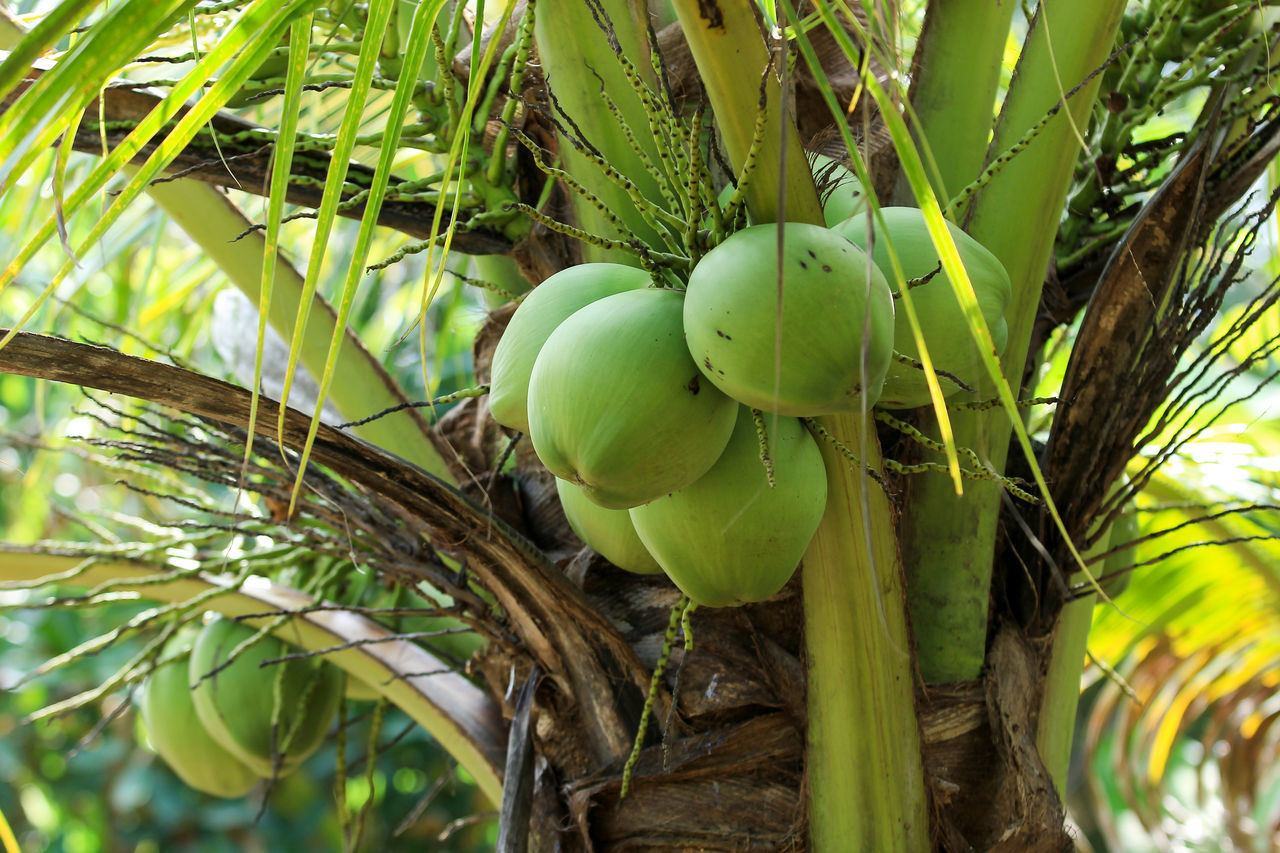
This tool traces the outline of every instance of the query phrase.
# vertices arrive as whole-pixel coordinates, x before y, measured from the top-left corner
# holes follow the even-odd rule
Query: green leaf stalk
[[[864,466],[851,467],[847,456],[830,441],[821,443],[828,476],[828,507],[803,565],[808,691],[807,771],[810,794],[811,846],[820,850],[928,851],[929,825],[918,726],[914,712],[911,657],[892,514],[886,495],[867,474],[879,469],[879,446],[873,429],[863,416],[824,417],[819,424],[829,437],[864,457]],[[673,3],[708,93],[732,168],[740,170],[751,147],[758,109],[767,109],[766,132],[759,145],[746,201],[757,221],[822,222],[813,182],[794,126],[781,111],[781,91],[773,71],[765,72],[770,57],[751,5],[743,2],[698,3],[682,0]]]
[[[1100,77],[1085,82],[1062,110],[1062,97],[1101,67],[1111,49],[1124,5],[1120,0],[1091,0],[1070,6],[1042,3],[1033,24],[1002,111],[988,159],[1008,160],[973,201],[968,231],[1002,260],[1011,277],[1014,293],[1008,313],[1009,339],[1000,367],[1015,385],[1022,375],[1032,326],[1059,219]],[[970,484],[962,497],[946,475],[921,474],[903,518],[903,556],[908,576],[909,602],[918,645],[920,671],[928,683],[976,679],[984,661],[991,574],[1001,487],[993,483]],[[971,448],[997,471],[1004,469],[1013,424],[1005,410],[955,411],[951,419],[956,445]],[[1057,112],[1026,147],[1010,158],[1006,152],[1052,110]],[[995,383],[986,380],[979,387],[979,398],[995,396]]]

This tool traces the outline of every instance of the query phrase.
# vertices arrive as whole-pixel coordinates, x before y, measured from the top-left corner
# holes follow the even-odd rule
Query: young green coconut
[[[549,336],[561,323],[578,310],[601,298],[630,290],[645,288],[650,284],[650,275],[642,269],[611,263],[589,263],[567,268],[549,277],[525,297],[512,316],[494,352],[491,370],[489,404],[492,415],[499,424],[525,433],[529,431],[527,408],[529,379],[537,356]]]
[[[254,628],[228,619],[217,617],[203,626],[193,645],[187,671],[196,713],[210,735],[253,772],[265,778],[286,775],[296,769],[323,741],[334,718],[344,690],[344,675],[340,669],[319,659],[295,659],[262,667],[263,662],[288,656],[295,649],[274,636],[261,639],[212,676],[204,677],[225,663],[234,649],[257,633]],[[280,705],[276,707],[278,678]]]
[[[872,249],[872,258],[887,275],[892,271],[888,244],[890,239],[906,280],[931,278],[910,289],[910,297],[934,368],[951,373],[971,387],[985,374],[980,351],[969,330],[967,322],[948,276],[941,270],[939,256],[929,236],[922,211],[914,208],[881,208],[889,240],[878,231]],[[996,355],[1002,354],[1007,338],[1006,309],[1011,298],[1011,280],[999,260],[987,249],[951,222],[947,224],[974,288],[978,303],[996,347]],[[922,369],[895,361],[889,368],[878,404],[885,408],[913,408],[929,404],[931,399]],[[896,312],[893,347],[901,354],[919,362],[920,352],[905,309]],[[837,226],[834,230],[864,249],[868,242],[867,216],[864,212]],[[954,383],[940,376],[940,387],[945,398],[961,389]],[[892,289],[897,293],[900,285],[895,282]]]
[[[691,484],[715,463],[733,431],[736,405],[702,377],[683,342],[682,318],[683,294],[673,290],[647,289],[621,293],[596,301],[573,314],[551,334],[535,362],[529,386],[529,427],[534,449],[548,471],[579,486],[594,503],[612,509],[628,509]]]
[[[835,159],[823,154],[813,154],[811,158],[811,169],[819,189],[823,214],[824,222],[829,228],[862,211],[865,207],[861,186],[854,172]]]
[[[563,479],[556,478],[556,487],[567,519],[574,532],[590,547],[618,567],[639,574],[662,574],[662,569],[646,549],[636,533],[628,511],[602,507],[592,502],[579,487]]]
[[[140,707],[143,723],[149,741],[157,753],[184,783],[196,790],[221,798],[241,798],[260,780],[258,776],[209,734],[196,713],[189,684],[188,658],[196,631],[183,629],[166,643],[161,656],[174,658],[155,668],[145,679],[140,694]]]
[[[783,251],[779,264],[779,225],[771,224],[753,226],[736,232],[702,258],[690,275],[684,308],[684,323],[688,347],[701,371],[725,394],[750,407],[795,417],[858,411],[875,403],[891,360],[894,314],[892,295],[882,273],[857,246],[827,228],[798,223],[782,225]]]
[[[823,461],[817,444],[799,419],[781,416],[764,418],[776,485],[769,487],[752,412],[740,406],[735,429],[725,452],[708,473],[685,489],[629,511],[638,536],[671,580],[696,604],[721,607],[760,601],[775,595],[790,579],[816,531],[825,510],[827,483]]]

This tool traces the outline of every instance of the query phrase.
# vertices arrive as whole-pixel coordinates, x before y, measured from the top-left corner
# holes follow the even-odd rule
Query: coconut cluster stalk
[[[803,563],[808,695],[807,769],[810,797],[810,830],[813,849],[928,850],[929,834],[919,729],[914,715],[901,712],[913,706],[911,663],[894,526],[887,496],[866,472],[879,469],[879,444],[865,416],[844,415],[819,419],[825,431],[861,456],[866,469],[851,467],[849,459],[829,442],[821,442],[829,482],[827,510]],[[678,0],[674,5],[708,94],[732,167],[742,168],[761,100],[761,75],[770,59],[751,5],[742,2],[698,3]],[[757,221],[822,222],[820,207],[795,126],[781,110],[781,89],[771,71],[766,79],[765,109],[771,110],[746,201]]]
[[[992,3],[987,0],[953,0],[928,6],[914,62],[910,102],[914,116],[913,135],[934,169],[930,174],[935,191],[943,205],[978,175],[986,152],[1004,52],[1015,3]],[[895,191],[895,203],[909,205],[915,200],[904,177]]]

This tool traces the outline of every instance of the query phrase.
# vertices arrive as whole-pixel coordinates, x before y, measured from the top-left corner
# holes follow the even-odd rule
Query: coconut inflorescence
[[[854,172],[837,160],[824,154],[818,153],[809,156],[810,170],[819,193],[825,226],[832,227],[865,209],[865,201],[860,183]],[[734,194],[734,186],[728,185],[718,195],[718,203],[723,208],[729,203]]]
[[[754,225],[738,230],[700,258],[682,291],[657,276],[612,264],[584,264],[547,279],[517,310],[496,352],[490,406],[500,424],[528,432],[540,461],[559,478],[557,488],[571,526],[585,542],[614,564],[637,573],[665,572],[695,603],[724,607],[770,598],[789,580],[824,515],[827,485],[825,465],[803,418],[929,403],[921,369],[895,363],[894,350],[914,359],[918,353],[908,324],[895,313],[894,290],[882,271],[883,243],[892,242],[908,279],[920,278],[912,292],[935,367],[971,382],[982,363],[966,324],[917,211],[885,210],[886,234],[871,242],[861,213],[830,228],[798,223]],[[992,255],[956,227],[952,231],[998,349],[1003,345],[1009,278]],[[850,209],[862,202],[853,185],[838,174],[833,182]]]

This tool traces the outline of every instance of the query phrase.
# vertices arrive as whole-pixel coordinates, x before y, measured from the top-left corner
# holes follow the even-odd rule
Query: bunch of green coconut
[[[764,600],[776,594],[793,574],[824,514],[828,479],[819,446],[802,419],[880,406],[917,407],[931,400],[922,371],[893,357],[919,358],[905,312],[895,313],[896,292],[883,273],[892,241],[934,364],[970,385],[982,373],[982,360],[917,209],[882,209],[888,241],[860,213],[830,228],[794,223],[748,226],[731,235],[696,263],[683,292],[637,268],[605,263],[582,264],[553,275],[532,291],[516,310],[493,356],[489,409],[500,425],[529,434],[537,457],[554,474],[569,523],[587,544],[618,567],[641,573],[664,573],[697,605],[728,606]],[[951,229],[998,349],[1003,347],[1010,279],[993,255],[957,228]]]
[[[230,619],[213,618],[197,630],[189,626],[178,630],[164,646],[159,664],[147,677],[140,691],[141,720],[150,744],[183,781],[192,788],[221,798],[239,798],[262,779],[280,778],[296,770],[323,742],[335,717],[344,691],[344,672],[318,658],[288,658],[296,649],[276,637],[259,637],[255,629]]]

